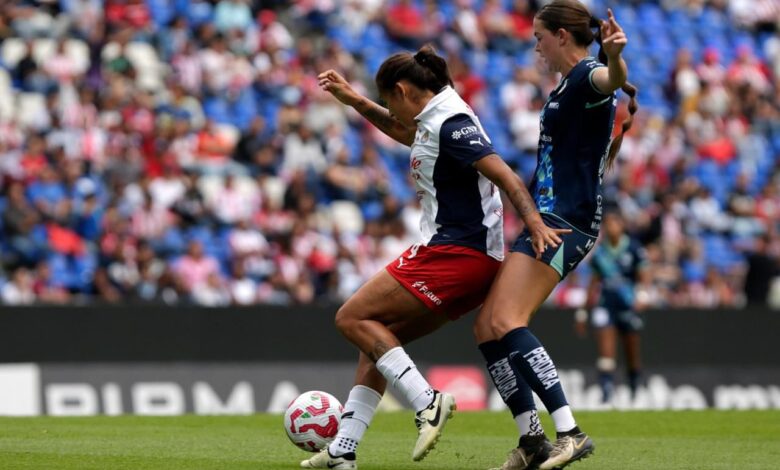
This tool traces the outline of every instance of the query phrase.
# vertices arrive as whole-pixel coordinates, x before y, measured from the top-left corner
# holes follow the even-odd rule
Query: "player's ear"
[[[556,32],[555,34],[558,40],[559,46],[564,46],[568,41],[569,35],[568,31],[563,28],[559,28]]]
[[[395,91],[397,97],[401,99],[403,99],[407,97],[409,92],[408,88],[406,84],[400,81],[395,83],[394,88],[394,93]]]

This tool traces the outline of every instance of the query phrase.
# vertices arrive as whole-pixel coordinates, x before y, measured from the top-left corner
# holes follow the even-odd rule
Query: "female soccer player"
[[[593,310],[591,322],[596,332],[598,352],[597,367],[599,374],[599,383],[602,389],[602,402],[607,403],[611,400],[614,389],[614,374],[616,367],[617,335],[621,337],[626,355],[629,386],[633,399],[638,388],[640,375],[640,340],[639,333],[643,327],[643,321],[637,312],[645,307],[646,302],[635,294],[635,284],[645,272],[646,260],[644,249],[626,233],[621,215],[614,209],[605,210],[603,222],[604,237],[597,246],[590,261],[593,272],[589,289],[588,302],[589,306],[599,305]],[[582,334],[586,331],[587,310],[582,309],[577,312],[577,330]]]
[[[548,226],[572,230],[562,236],[563,243],[540,254],[528,243],[532,240],[526,232],[519,236],[502,266],[476,321],[475,334],[496,387],[514,415],[521,434],[518,448],[513,450],[502,469],[557,468],[587,456],[593,451],[593,443],[577,426],[560,384],[556,368],[546,350],[528,328],[529,320],[560,280],[573,270],[595,244],[602,218],[602,179],[604,171],[613,163],[622,139],[622,134],[610,144],[616,105],[615,91],[621,87],[631,98],[629,109],[632,115],[636,111],[635,88],[626,83],[627,67],[620,55],[628,40],[611,12],[607,21],[601,21],[592,16],[585,6],[576,0],[555,0],[540,9],[534,20],[534,35],[537,41],[536,50],[547,63],[551,71],[561,73],[562,79],[549,96],[541,114],[537,169],[531,187],[537,208]],[[557,432],[557,439],[551,448],[539,424],[531,390],[538,395],[552,416]],[[601,45],[599,60],[589,56],[588,46],[595,40]],[[623,133],[632,125],[630,118],[623,124]]]
[[[320,86],[345,104],[351,106],[386,134],[411,148],[410,167],[423,213],[421,223],[424,240],[412,246],[359,289],[336,313],[336,325],[340,332],[361,350],[355,384],[348,398],[337,437],[327,450],[301,463],[302,468],[356,469],[355,450],[371,420],[388,380],[404,395],[417,412],[418,439],[412,455],[414,460],[421,460],[435,444],[456,405],[451,395],[433,390],[400,345],[432,332],[450,319],[454,319],[477,307],[483,302],[503,258],[503,210],[496,186],[504,190],[527,224],[531,250],[543,252],[545,244],[557,248],[561,235],[569,229],[548,229],[535,208],[533,200],[520,179],[494,151],[476,115],[454,90],[446,62],[428,45],[415,54],[399,53],[388,58],[380,67],[375,80],[381,97],[388,105],[387,109],[357,94],[339,74],[332,70],[319,74]]]

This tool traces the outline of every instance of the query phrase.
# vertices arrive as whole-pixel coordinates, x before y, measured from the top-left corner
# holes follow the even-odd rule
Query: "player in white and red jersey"
[[[377,72],[376,83],[387,109],[357,94],[337,72],[330,70],[319,75],[320,86],[345,104],[351,106],[386,134],[411,148],[410,167],[423,212],[421,227],[424,238],[403,253],[357,291],[339,310],[336,316],[336,327],[361,350],[355,386],[349,396],[336,440],[325,451],[300,464],[305,468],[357,469],[355,452],[389,380],[402,392],[417,412],[416,419],[419,435],[412,457],[419,461],[433,448],[456,405],[452,396],[432,389],[401,346],[406,343],[434,331],[450,319],[458,318],[482,303],[499,268],[504,252],[502,234],[503,211],[497,187],[504,190],[525,221],[537,250],[544,251],[545,244],[556,248],[565,230],[553,230],[544,225],[531,197],[520,179],[495,152],[476,115],[453,89],[446,62],[428,45],[416,53],[398,53],[387,59]]]

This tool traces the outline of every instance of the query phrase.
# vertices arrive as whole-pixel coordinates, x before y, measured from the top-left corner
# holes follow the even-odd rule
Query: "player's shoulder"
[[[442,124],[440,130],[440,136],[443,141],[456,141],[477,135],[482,136],[479,128],[472,117],[465,113],[460,113],[448,117]]]
[[[570,75],[570,80],[574,82],[579,86],[586,87],[592,86],[592,75],[595,70],[606,66],[597,59],[593,57],[586,57],[575,66]]]

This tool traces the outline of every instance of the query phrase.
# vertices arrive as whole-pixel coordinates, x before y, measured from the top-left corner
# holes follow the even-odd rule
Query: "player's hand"
[[[331,69],[318,75],[319,85],[322,89],[332,94],[337,99],[345,105],[352,106],[360,99],[360,94],[356,93],[346,79],[337,72]]]
[[[539,217],[538,222],[528,228],[532,239],[532,245],[536,255],[536,259],[540,259],[545,250],[550,247],[553,248],[557,248],[562,242],[560,235],[571,233],[571,229],[556,229],[546,226]]]
[[[602,20],[601,28],[602,48],[609,59],[617,59],[626,45],[628,40],[623,30],[617,22],[611,9],[608,9],[608,19],[603,21]]]

